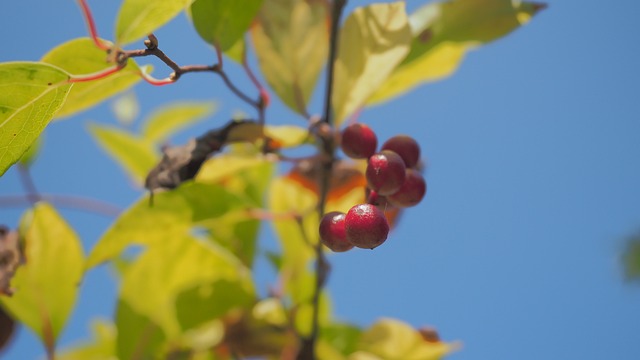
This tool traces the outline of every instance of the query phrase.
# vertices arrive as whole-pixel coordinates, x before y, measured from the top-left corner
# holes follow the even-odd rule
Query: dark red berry
[[[393,151],[385,150],[371,156],[368,161],[367,168],[365,173],[369,187],[380,195],[388,195],[396,192],[403,185],[405,178],[405,172],[406,168],[403,159]]]
[[[412,137],[405,135],[398,135],[389,139],[382,145],[381,150],[390,150],[396,152],[404,160],[406,167],[410,168],[416,166],[419,160],[420,156],[420,149],[419,145]]]
[[[366,125],[361,123],[356,123],[348,126],[343,130],[341,140],[341,147],[344,153],[351,158],[358,159],[366,159],[375,153],[377,145],[377,138],[373,130]]]
[[[357,247],[362,248],[372,249],[382,244],[387,238],[389,231],[389,224],[383,212],[374,205],[370,204],[360,204],[351,208],[346,215],[345,220],[345,228],[347,240]]]
[[[423,177],[416,169],[407,169],[406,174],[405,181],[399,190],[395,193],[387,196],[387,198],[391,204],[400,207],[409,207],[417,205],[425,195],[427,186]]]
[[[320,239],[322,243],[334,252],[343,252],[351,249],[355,246],[347,240],[345,229],[345,214],[341,212],[329,212],[323,216],[319,227]]]

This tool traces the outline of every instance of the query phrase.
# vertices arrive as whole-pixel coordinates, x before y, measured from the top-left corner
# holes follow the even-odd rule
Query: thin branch
[[[95,199],[66,195],[53,195],[39,194],[39,200],[50,202],[55,206],[74,209],[97,214],[109,217],[116,217],[121,213],[121,209],[113,205]],[[20,207],[32,205],[32,199],[27,195],[20,195],[16,196],[0,196],[0,207]]]
[[[36,187],[30,172],[29,168],[18,164],[18,171],[21,182],[27,194],[26,197],[31,204],[32,205],[41,200],[41,197]]]
[[[335,145],[332,128],[333,121],[332,102],[334,71],[334,63],[336,58],[338,38],[338,29],[341,16],[347,0],[334,0],[331,6],[331,23],[329,37],[329,51],[325,94],[323,118],[316,128],[317,134],[322,143],[322,164],[319,176],[320,184],[320,194],[317,208],[320,218],[324,215],[329,189],[330,180],[335,160]],[[302,346],[297,356],[297,360],[316,360],[315,349],[319,331],[319,310],[320,296],[327,279],[329,269],[329,265],[325,257],[322,243],[319,240],[315,246],[316,260],[315,268],[316,274],[316,280],[312,303],[312,324],[310,336],[303,340]]]

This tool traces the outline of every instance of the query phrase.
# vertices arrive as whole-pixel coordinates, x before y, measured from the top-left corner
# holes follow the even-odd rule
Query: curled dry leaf
[[[223,146],[235,142],[254,142],[264,135],[263,126],[252,120],[229,121],[224,127],[212,130],[197,138],[190,140],[186,145],[163,148],[163,158],[149,173],[145,182],[145,187],[152,192],[159,189],[174,189],[182,183],[195,177],[205,160],[214,153],[220,151]]]
[[[0,226],[0,294],[11,296],[14,293],[10,286],[10,283],[17,269],[23,262],[23,255],[20,246],[19,237],[17,231],[9,231],[9,229],[3,226]]]

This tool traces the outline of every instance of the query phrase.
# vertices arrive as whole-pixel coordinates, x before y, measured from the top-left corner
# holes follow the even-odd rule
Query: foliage
[[[216,104],[184,101],[163,105],[146,118],[139,133],[120,126],[87,124],[90,135],[138,186],[151,190],[117,217],[85,258],[78,236],[50,203],[38,202],[26,211],[16,233],[2,230],[2,254],[21,254],[8,264],[20,265],[16,271],[2,266],[3,292],[14,295],[0,297],[3,308],[41,337],[49,358],[71,359],[146,358],[227,359],[246,357],[316,359],[440,359],[457,348],[395,319],[382,319],[367,329],[338,321],[332,316],[330,294],[325,290],[326,261],[317,230],[321,214],[331,211],[345,212],[354,204],[363,202],[366,183],[362,164],[336,159],[336,135],[344,122],[361,108],[391,99],[421,84],[451,76],[468,50],[503,37],[530,19],[544,5],[510,0],[456,0],[430,3],[407,15],[404,2],[378,3],[357,8],[339,25],[346,0],[202,0],[168,1],[124,0],[116,20],[114,43],[98,37],[86,0],[79,1],[89,25],[90,37],[70,40],[45,53],[40,62],[0,63],[0,176],[16,163],[26,172],[36,156],[39,135],[52,119],[69,117],[124,92],[142,80],[154,85],[172,84],[187,72],[214,72],[230,90],[255,111],[255,116],[228,124],[196,137],[184,146],[166,147],[164,142],[176,132],[213,115]],[[116,263],[121,283],[113,319],[95,321],[93,340],[60,352],[55,345],[73,308],[84,273],[105,262]],[[218,64],[179,66],[158,48],[158,41],[151,33],[182,12],[187,12],[197,33],[218,53]],[[277,271],[279,288],[267,297],[258,296],[252,274],[259,233],[263,220],[271,221],[282,251],[266,255]],[[309,125],[271,126],[264,114],[270,98],[247,62],[247,49],[252,49],[270,90]],[[221,62],[224,56],[239,63],[256,86],[254,97],[239,90],[225,72]],[[319,120],[309,115],[309,103],[325,64],[327,77],[323,115]],[[287,160],[280,150],[315,145],[318,155],[297,161],[288,171],[279,171],[277,164]],[[150,77],[150,67],[137,65],[146,56],[156,56],[175,72],[165,80]],[[124,50],[120,47],[146,37],[144,50]],[[134,111],[125,107],[122,112],[125,124],[135,117]],[[394,227],[399,209],[386,213]],[[133,257],[127,249],[142,247],[141,254]]]

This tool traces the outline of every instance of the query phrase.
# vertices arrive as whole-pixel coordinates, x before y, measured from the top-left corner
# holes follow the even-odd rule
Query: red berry
[[[396,152],[404,160],[406,167],[412,167],[416,166],[419,160],[420,156],[420,149],[419,145],[412,137],[405,135],[398,135],[389,139],[382,145],[381,150],[390,150]]]
[[[370,204],[360,204],[351,208],[346,215],[345,220],[345,228],[347,240],[357,247],[372,249],[382,244],[387,238],[389,231],[389,224],[383,212],[374,205]]]
[[[423,177],[416,169],[407,169],[406,174],[405,181],[399,190],[395,193],[387,196],[387,198],[391,204],[400,207],[409,207],[417,205],[425,195],[427,186]]]
[[[366,159],[375,153],[377,145],[377,138],[373,130],[366,125],[359,123],[348,125],[342,132],[341,147],[344,153],[351,158],[356,159]]]
[[[396,192],[402,185],[405,179],[405,172],[406,168],[403,159],[393,151],[385,150],[371,156],[368,161],[366,172],[367,183],[371,189],[376,191],[380,195],[388,195]]]
[[[335,212],[330,212],[324,215],[320,223],[319,230],[321,242],[330,249],[335,252],[343,252],[351,249],[355,246],[349,242],[346,237],[345,226],[345,213]]]

